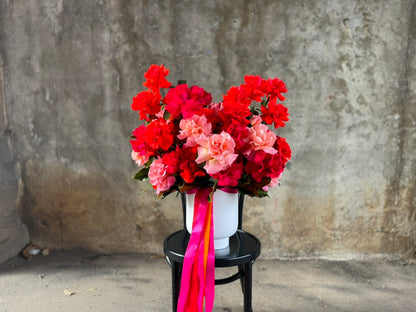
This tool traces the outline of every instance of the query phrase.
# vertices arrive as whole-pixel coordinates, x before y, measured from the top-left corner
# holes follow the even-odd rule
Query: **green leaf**
[[[261,198],[262,197],[269,197],[268,192],[263,190],[258,190],[257,195],[257,196]]]
[[[163,119],[168,120],[170,118],[171,114],[167,111],[165,110],[163,115]]]
[[[138,179],[138,180],[142,181],[147,178],[148,178],[148,176],[149,168],[145,167],[144,167],[135,174],[134,179]]]
[[[182,84],[186,84],[187,82],[187,80],[178,80],[178,85]]]

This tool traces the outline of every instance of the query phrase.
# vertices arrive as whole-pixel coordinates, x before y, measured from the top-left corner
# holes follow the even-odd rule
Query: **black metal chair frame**
[[[226,252],[216,251],[215,262],[215,267],[227,267],[238,266],[238,272],[226,278],[215,280],[215,285],[221,285],[240,280],[244,299],[244,312],[252,312],[252,266],[261,253],[261,244],[257,237],[249,233],[242,230],[242,219],[243,213],[244,195],[239,194],[239,216],[237,233],[230,238],[230,248]],[[185,194],[181,192],[181,197],[184,221],[184,229],[176,232],[168,236],[164,242],[164,251],[167,260],[171,268],[172,280],[172,311],[176,312],[180,289],[182,267],[186,250],[190,236],[186,229],[186,207]]]

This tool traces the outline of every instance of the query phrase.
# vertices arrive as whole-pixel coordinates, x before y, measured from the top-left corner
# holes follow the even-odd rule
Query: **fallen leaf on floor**
[[[87,292],[91,292],[97,289],[98,288],[93,287],[95,288],[91,288],[87,290],[85,291]]]
[[[151,254],[150,259],[165,258],[165,255],[163,254],[158,254],[156,255],[152,255]]]
[[[47,248],[43,249],[41,253],[43,257],[44,256],[48,256],[50,253],[50,248]]]
[[[75,294],[75,292],[71,292],[70,290],[66,289],[65,288],[64,293],[65,295],[70,296],[71,296]]]

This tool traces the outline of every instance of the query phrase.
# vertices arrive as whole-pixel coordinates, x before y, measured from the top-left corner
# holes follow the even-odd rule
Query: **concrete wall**
[[[287,256],[341,258],[415,256],[416,228],[415,194],[416,100],[416,0],[232,1],[117,1],[113,0],[63,1],[0,1],[0,54],[3,59],[5,106],[9,123],[8,134],[13,152],[11,162],[17,165],[16,177],[8,180],[18,189],[16,206],[10,201],[0,203],[0,212],[11,207],[20,213],[33,242],[45,247],[70,249],[79,247],[108,252],[161,252],[163,237],[182,226],[179,199],[172,197],[158,202],[146,183],[139,183],[131,179],[136,169],[130,158],[129,134],[138,124],[138,117],[130,108],[131,98],[141,91],[144,71],[153,63],[163,64],[171,70],[170,80],[184,79],[208,89],[217,100],[230,86],[242,83],[244,74],[259,74],[265,77],[279,77],[285,81],[289,90],[286,103],[289,108],[291,120],[280,134],[288,139],[293,149],[293,159],[278,188],[272,190],[270,199],[251,199],[246,202],[244,227],[262,239],[264,256],[279,257]],[[3,166],[11,161],[0,158]]]

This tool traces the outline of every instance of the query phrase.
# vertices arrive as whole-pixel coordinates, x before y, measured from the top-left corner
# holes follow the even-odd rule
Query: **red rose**
[[[218,179],[218,185],[224,187],[233,187],[237,186],[238,182],[242,175],[243,169],[243,165],[242,161],[235,161],[230,167],[225,170],[213,175],[213,179]]]
[[[278,178],[284,170],[285,166],[285,162],[283,158],[280,154],[273,154],[275,155],[270,155],[270,156],[267,163],[268,176],[272,178]]]
[[[278,151],[280,155],[284,158],[285,163],[289,160],[291,159],[291,149],[289,145],[286,141],[286,139],[278,136],[277,137],[275,144],[275,147]]]
[[[247,149],[246,146],[249,140],[249,129],[245,123],[242,124],[235,120],[231,120],[226,130],[225,128],[225,131],[229,133],[235,141],[236,145],[235,149],[238,151],[242,151]]]
[[[169,90],[166,96],[164,97],[163,102],[166,106],[165,108],[171,115],[172,120],[176,118],[182,113],[183,118],[190,118],[195,114],[199,114],[202,108],[210,103],[213,97],[203,89],[196,86],[192,86],[189,90],[187,84],[181,84],[176,87]]]
[[[285,165],[284,161],[282,156],[277,153],[273,155],[266,153],[262,150],[258,150],[249,156],[248,162],[244,168],[246,173],[250,174],[255,181],[259,182],[265,177],[276,178],[280,176],[284,169]]]

